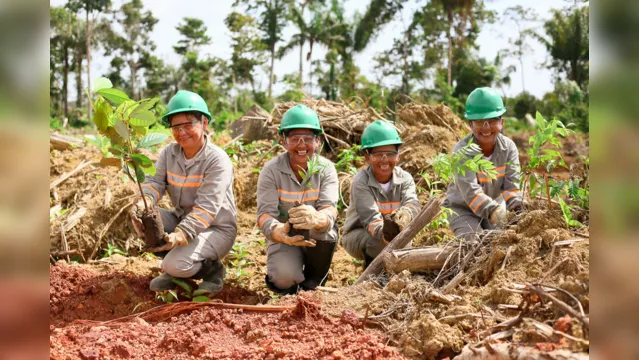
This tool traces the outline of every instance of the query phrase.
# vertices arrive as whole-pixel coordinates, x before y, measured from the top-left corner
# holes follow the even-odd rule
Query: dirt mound
[[[270,313],[212,308],[202,308],[189,313],[175,316],[166,322],[150,323],[138,318],[122,324],[70,325],[63,328],[53,328],[50,338],[50,353],[52,359],[72,358],[94,359],[108,357],[144,359],[149,358],[170,359],[187,357],[241,359],[265,359],[276,358],[299,359],[324,358],[329,359],[358,358],[366,359],[379,358],[400,359],[404,358],[395,350],[385,345],[386,338],[377,331],[363,328],[361,322],[348,316],[333,320],[320,313],[321,304],[311,297],[300,296],[294,310],[278,313]]]
[[[466,344],[474,344],[494,332],[511,329],[510,336],[514,342],[535,346],[542,344],[553,349],[564,349],[577,352],[588,351],[588,331],[578,319],[565,316],[566,312],[539,297],[527,295],[526,284],[537,284],[567,304],[575,305],[574,298],[580,302],[585,313],[589,314],[589,241],[585,238],[578,238],[566,228],[559,210],[534,210],[527,213],[514,225],[504,231],[492,232],[490,240],[471,261],[460,285],[453,287],[451,292],[444,296],[443,290],[432,285],[438,274],[412,275],[406,271],[389,278],[382,276],[379,284],[368,282],[341,289],[335,294],[323,294],[323,303],[329,305],[329,313],[336,316],[346,308],[352,309],[361,317],[367,316],[370,323],[378,325],[388,333],[392,342],[400,348],[403,354],[413,358],[439,359],[459,353]],[[493,328],[498,324],[519,315],[524,320],[505,328]],[[551,337],[539,336],[543,326],[538,323],[551,324]],[[568,336],[552,333],[552,323],[563,332]],[[519,309],[528,300],[527,310]]]
[[[50,178],[52,182],[84,163],[91,163],[50,191],[53,198],[50,203],[51,210],[50,223],[50,249],[53,254],[63,252],[65,246],[60,228],[64,227],[64,238],[67,242],[69,250],[78,252],[71,254],[71,258],[80,261],[89,260],[101,235],[101,247],[111,244],[126,252],[136,253],[143,243],[135,237],[126,215],[126,209],[132,204],[137,193],[131,181],[123,182],[120,169],[113,167],[103,167],[99,165],[101,154],[92,147],[85,147],[67,151],[51,150],[50,155]],[[102,257],[102,252],[96,251],[94,257]]]
[[[130,274],[126,276],[119,272],[101,273],[85,267],[61,264],[50,267],[50,325],[61,327],[77,319],[100,320],[109,320],[131,314],[134,310],[141,311],[150,308],[154,303],[154,294],[148,290],[148,287],[151,277]]]

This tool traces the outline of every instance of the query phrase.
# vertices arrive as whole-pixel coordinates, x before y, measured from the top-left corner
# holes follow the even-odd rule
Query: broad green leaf
[[[172,297],[173,295],[173,298],[177,300],[178,299],[178,295],[177,294],[174,290],[169,290],[168,292]],[[171,302],[171,301],[172,300],[168,301]]]
[[[142,183],[145,181],[145,174],[141,167],[136,164],[135,167],[135,173],[137,181],[137,182]]]
[[[98,99],[95,103],[93,117],[93,121],[96,125],[99,131],[104,132],[109,126],[113,126],[112,117],[113,111],[110,105],[102,99]]]
[[[159,98],[152,98],[148,99],[145,99],[141,100],[136,103],[136,106],[134,111],[139,111],[150,110],[159,100]]]
[[[136,126],[143,127],[149,126],[156,122],[155,114],[148,110],[143,109],[140,111],[137,109],[130,114],[129,118],[129,122],[132,126]]]
[[[122,166],[122,162],[120,158],[104,158],[100,160],[100,164],[106,166],[111,166],[120,167]]]
[[[129,136],[129,131],[127,125],[123,122],[116,118],[115,122],[114,127],[118,135],[119,135],[126,140]]]
[[[145,136],[141,139],[139,141],[137,145],[138,148],[149,148],[152,146],[159,144],[164,143],[168,137],[166,134],[154,132],[155,133],[150,133]]]
[[[108,151],[117,156],[121,155],[123,153],[123,149],[116,147],[110,147],[109,146]]]
[[[128,100],[130,100],[128,96],[122,91],[117,89],[111,88],[103,88],[105,89],[98,90],[97,93],[102,96],[112,104],[112,105],[117,106]]]
[[[136,181],[134,177],[133,178],[133,173],[135,173],[135,171],[131,166],[129,163],[124,163],[123,161],[123,165],[122,167],[123,171],[130,180],[135,182]]]
[[[180,279],[177,279],[173,278],[172,281],[174,283],[182,288],[189,294],[193,293],[192,292],[192,289],[190,285],[185,281]]]
[[[148,130],[148,128],[147,127],[133,126],[133,133],[137,136],[144,136],[147,134]]]
[[[145,155],[143,154],[132,154],[131,157],[136,164],[142,167],[148,167],[152,165],[153,165],[153,161]]]
[[[197,296],[192,299],[193,302],[206,302],[211,300],[211,299],[205,296]]]
[[[108,78],[102,77],[96,80],[93,86],[92,92],[99,92],[97,91],[104,89],[111,88],[113,87],[112,83]]]
[[[192,292],[193,296],[198,296],[202,295],[210,293],[208,292],[210,291],[203,289],[198,289]]]

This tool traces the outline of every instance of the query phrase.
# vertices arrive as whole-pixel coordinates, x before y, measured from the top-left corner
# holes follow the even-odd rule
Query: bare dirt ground
[[[228,269],[224,290],[208,305],[191,306],[181,292],[178,303],[164,305],[148,287],[149,280],[160,273],[159,259],[139,251],[142,242],[134,237],[125,211],[135,198],[134,184],[122,182],[119,169],[99,166],[100,152],[89,146],[66,151],[50,151],[50,181],[76,168],[83,161],[94,162],[51,190],[50,242],[52,264],[50,268],[50,350],[52,359],[152,358],[165,359],[207,358],[250,359],[280,358],[293,359],[379,359],[384,358],[445,359],[470,351],[484,351],[488,335],[508,331],[508,336],[491,342],[496,346],[503,342],[518,349],[530,349],[537,354],[549,354],[553,351],[589,352],[589,331],[582,321],[525,287],[536,284],[580,313],[589,314],[589,240],[587,228],[577,232],[567,229],[559,209],[546,209],[543,201],[535,201],[527,213],[513,220],[509,227],[486,237],[483,246],[474,254],[457,285],[444,290],[458,272],[452,269],[440,279],[437,272],[421,274],[384,274],[375,281],[353,286],[363,267],[338,245],[326,286],[335,289],[278,298],[265,287],[266,251],[262,237],[255,225],[257,176],[263,164],[283,149],[267,139],[242,147],[230,145],[238,155],[234,160],[236,170],[234,187],[238,211],[238,236],[233,251],[223,260]],[[449,152],[466,130],[465,124],[444,107],[427,107],[410,105],[397,112],[406,146],[401,165],[417,177],[438,152]],[[328,117],[349,117],[349,123],[337,121],[326,131],[351,142],[357,142],[362,126],[376,118],[374,113],[322,103],[315,105]],[[582,135],[565,139],[562,153],[571,165],[588,152],[588,138]],[[442,243],[453,235],[446,227],[422,231],[413,241],[414,247]],[[219,307],[219,302],[252,306],[276,306],[275,310],[235,309]],[[525,163],[526,134],[512,136],[520,147],[521,161]],[[343,193],[348,190],[352,174],[339,174]],[[127,256],[107,252],[108,247],[121,249]],[[230,137],[219,138],[220,145],[229,144]],[[515,324],[502,325],[515,318]],[[569,171],[557,175],[569,177]],[[576,307],[575,298],[583,308]]]

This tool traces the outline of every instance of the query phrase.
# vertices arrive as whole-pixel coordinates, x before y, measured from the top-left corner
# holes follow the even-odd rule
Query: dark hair
[[[293,130],[303,129],[305,128],[297,128],[295,129],[291,129],[285,130],[284,129],[283,134],[285,137],[288,136],[288,133]],[[321,132],[317,130],[312,129],[308,129],[311,130],[314,135],[318,137],[321,135]]]
[[[368,148],[364,150],[366,154],[370,154],[370,152],[372,149],[373,148]],[[401,144],[394,144],[395,146],[396,151],[399,152],[399,149]]]
[[[172,118],[176,115],[180,114],[184,114],[187,118],[194,118],[203,122],[206,115],[198,111],[184,111],[186,112],[181,112],[170,115],[168,119],[169,125],[171,124]]]

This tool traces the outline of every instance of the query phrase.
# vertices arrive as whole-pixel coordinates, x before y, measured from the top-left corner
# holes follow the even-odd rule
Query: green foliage
[[[481,148],[476,144],[473,143],[471,139],[466,146],[450,154],[439,153],[432,161],[432,168],[436,175],[446,183],[451,182],[456,183],[456,176],[464,176],[469,171],[475,173],[480,171],[486,174],[489,179],[493,180],[497,178],[497,172],[493,163],[489,160],[484,158]]]
[[[311,180],[313,175],[318,173],[326,167],[326,165],[320,162],[320,157],[318,154],[314,154],[313,156],[307,159],[307,169],[302,169],[298,170],[298,174],[302,177],[302,187],[305,187],[309,189],[312,188],[313,185]],[[321,148],[318,152],[319,153],[321,152]],[[304,198],[303,196],[302,201],[303,203]]]
[[[111,158],[114,156],[110,151],[112,145],[110,141],[107,137],[103,136],[100,133],[95,135],[85,135],[85,139],[91,144],[98,148],[105,158]]]
[[[448,208],[442,207],[440,212],[438,216],[433,219],[428,225],[428,229],[435,230],[437,230],[443,228],[448,228],[449,226],[448,218],[455,213],[452,209]]]
[[[583,227],[584,225],[577,221],[573,219],[572,220],[572,215],[570,207],[560,198],[559,197],[558,201],[560,205],[565,222],[568,227]]]
[[[94,102],[94,113],[93,120],[97,127],[100,135],[87,139],[102,151],[105,158],[101,162],[107,165],[122,166],[126,173],[133,181],[140,183],[144,182],[145,174],[155,175],[155,168],[152,160],[145,155],[137,152],[138,148],[148,148],[163,143],[167,138],[165,134],[157,133],[147,133],[149,126],[155,123],[157,119],[153,109],[159,99],[144,99],[137,102],[129,99],[125,93],[112,87],[111,82],[104,77],[95,81],[94,92],[96,98]],[[132,145],[137,138],[137,146]],[[121,161],[112,161],[108,159],[118,159]]]
[[[188,281],[183,279],[173,278],[172,282],[181,288],[181,295],[186,298],[194,302],[205,302],[211,300],[211,299],[203,294],[208,294],[208,290],[200,289],[193,290],[192,286]],[[156,298],[166,303],[170,303],[174,300],[178,300],[178,293],[173,290],[169,290],[165,292],[156,292]]]
[[[103,258],[107,258],[115,254],[119,254],[125,256],[126,256],[126,253],[122,250],[116,246],[112,244],[108,243],[106,249],[104,249],[104,253],[102,257]]]
[[[357,168],[355,167],[355,163],[364,161],[364,157],[357,155],[361,147],[360,145],[354,144],[350,148],[346,149],[342,149],[337,156],[338,160],[335,164],[336,172],[342,172],[353,175],[357,174]]]
[[[230,272],[239,280],[244,278],[248,278],[249,274],[245,271],[245,267],[249,265],[254,265],[255,262],[248,260],[250,254],[246,248],[245,244],[237,242],[233,245],[230,254],[231,259],[229,261],[230,265]]]
[[[531,173],[533,169],[540,167],[546,168],[546,171],[551,172],[554,167],[558,165],[565,167],[567,166],[558,150],[548,148],[542,149],[545,145],[552,145],[556,148],[561,148],[561,141],[559,136],[564,137],[574,132],[566,128],[562,122],[556,119],[548,121],[537,111],[536,118],[535,134],[529,138],[529,143],[533,145],[527,150],[530,160],[525,169],[522,169],[525,175]]]

